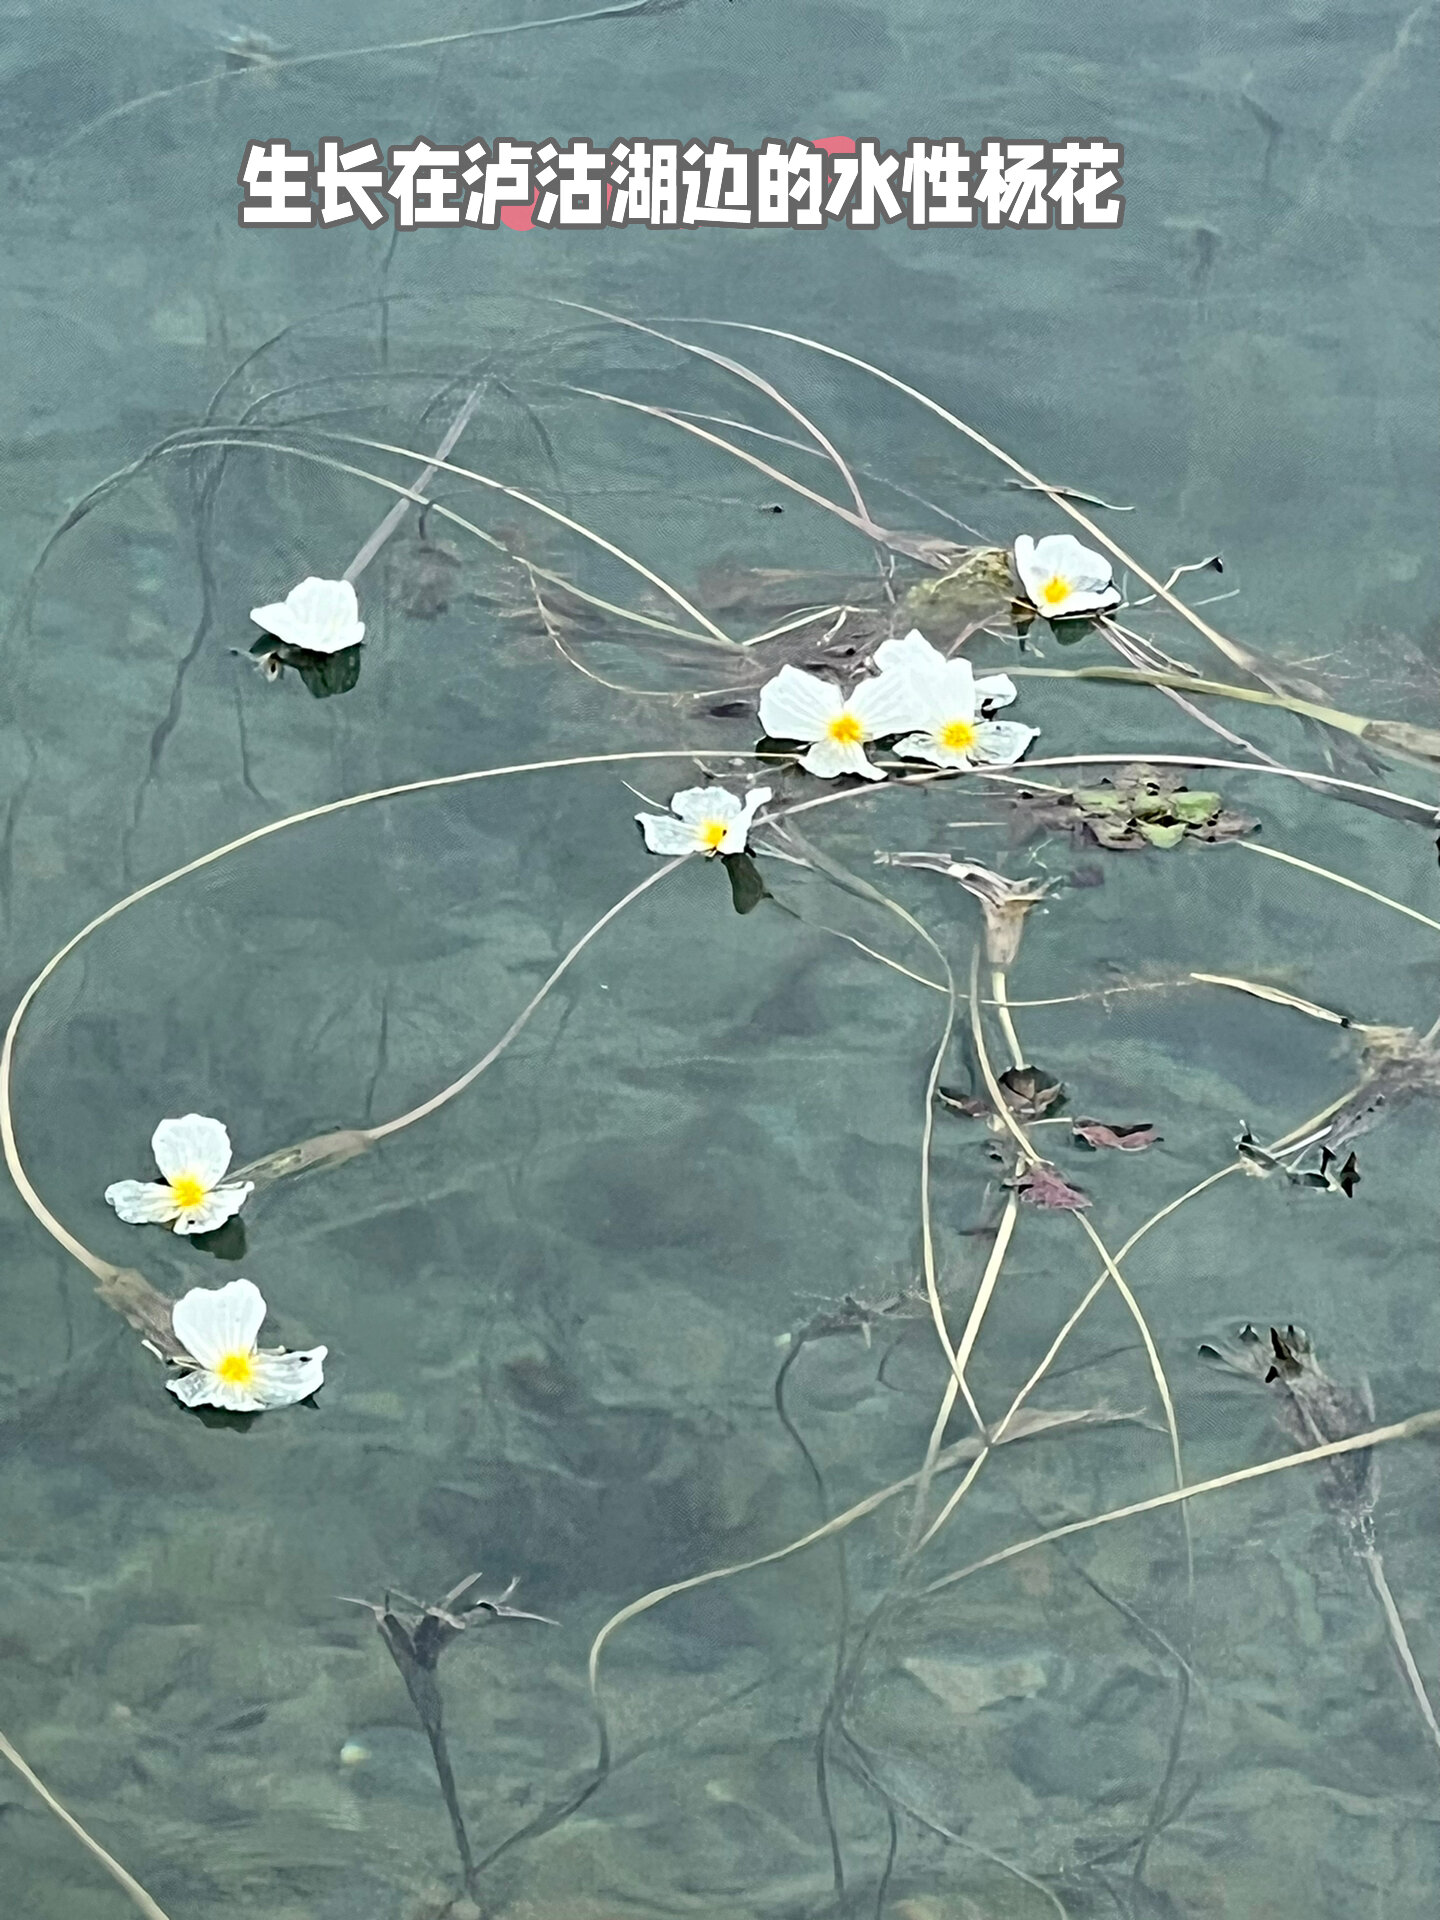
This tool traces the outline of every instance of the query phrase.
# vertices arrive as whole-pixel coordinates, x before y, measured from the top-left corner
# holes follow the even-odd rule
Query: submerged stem
[[[1391,1640],[1419,1710],[1434,1744],[1440,1751],[1440,1727],[1412,1651],[1404,1623],[1386,1577],[1380,1554],[1371,1541],[1360,1550],[1372,1587],[1381,1605]]]

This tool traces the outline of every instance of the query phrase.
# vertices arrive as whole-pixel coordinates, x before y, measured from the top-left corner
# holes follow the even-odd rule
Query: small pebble
[[[362,1764],[370,1758],[370,1750],[362,1743],[355,1741],[348,1741],[340,1748],[339,1761],[343,1767],[354,1767]]]

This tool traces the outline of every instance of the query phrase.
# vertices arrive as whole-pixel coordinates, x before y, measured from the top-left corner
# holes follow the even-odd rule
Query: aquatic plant
[[[594,1631],[588,1693],[600,1730],[595,1762],[523,1818],[488,1805],[484,1845],[472,1843],[436,1676],[455,1637],[501,1618],[538,1618],[476,1595],[477,1575],[429,1605],[388,1594],[371,1612],[424,1727],[467,1890],[496,1863],[572,1822],[582,1805],[603,1820],[604,1792],[625,1756],[613,1734],[609,1654],[618,1634],[680,1597],[829,1549],[835,1612],[806,1648],[825,1668],[809,1707],[818,1825],[834,1901],[827,1911],[883,1910],[909,1833],[963,1850],[1051,1911],[1106,1884],[1098,1851],[1085,1865],[991,1845],[961,1815],[926,1805],[872,1705],[895,1651],[939,1617],[969,1625],[960,1588],[998,1567],[1042,1564],[1051,1547],[1167,1673],[1165,1759],[1139,1791],[1133,1832],[1108,1841],[1141,1913],[1159,1845],[1179,1818],[1193,1681],[1201,1673],[1204,1552],[1189,1531],[1194,1504],[1308,1471],[1328,1491],[1379,1597],[1418,1708],[1426,1695],[1400,1602],[1373,1554],[1374,1460],[1380,1448],[1435,1433],[1440,1410],[1382,1421],[1368,1405],[1341,1403],[1305,1346],[1283,1334],[1269,1361],[1291,1451],[1244,1459],[1228,1433],[1193,1432],[1168,1357],[1194,1325],[1163,1323],[1135,1250],[1247,1173],[1280,1175],[1246,1199],[1324,1209],[1355,1195],[1350,1143],[1434,1090],[1437,1023],[1429,1031],[1339,1009],[1288,954],[1252,979],[1217,948],[1247,884],[1323,888],[1390,923],[1440,931],[1423,907],[1281,845],[1304,807],[1400,837],[1440,823],[1429,788],[1409,790],[1438,757],[1429,729],[1334,707],[1293,669],[1222,633],[1176,589],[1194,566],[1147,572],[1083,511],[951,411],[842,349],[765,328],[751,334],[833,362],[911,400],[1038,492],[1111,557],[1066,534],[968,528],[942,504],[943,531],[909,532],[901,516],[929,504],[843,452],[775,378],[673,333],[623,322],[771,406],[762,423],[563,384],[645,432],[665,430],[732,461],[858,540],[878,565],[809,571],[809,553],[728,589],[674,580],[567,495],[455,456],[493,394],[472,366],[426,397],[447,428],[341,430],[281,388],[170,435],[79,502],[37,561],[22,627],[61,541],[127,490],[179,462],[198,477],[197,522],[209,525],[224,474],[255,461],[386,499],[384,516],[347,565],[306,538],[319,567],[286,601],[254,609],[265,649],[385,736],[387,707],[364,708],[374,663],[404,657],[404,627],[364,621],[356,585],[411,514],[443,522],[458,545],[388,601],[376,572],[364,587],[366,611],[394,605],[437,622],[453,596],[495,611],[486,670],[498,673],[526,647],[563,690],[560,736],[506,762],[395,780],[280,813],[134,887],[64,943],[21,995],[0,1051],[0,1138],[21,1198],[102,1297],[175,1372],[164,1383],[188,1405],[252,1412],[308,1397],[327,1349],[261,1351],[265,1300],[248,1280],[179,1296],[90,1248],[63,1216],[84,1205],[31,1162],[18,1112],[35,1003],[75,956],[100,958],[95,936],[311,833],[392,820],[422,797],[493,791],[488,783],[527,782],[536,843],[552,831],[547,801],[583,781],[586,831],[644,873],[583,912],[574,899],[576,856],[553,887],[567,914],[534,990],[500,981],[433,1021],[448,1056],[407,1105],[379,1073],[347,1121],[319,1097],[232,1176],[228,1133],[214,1120],[165,1121],[154,1136],[162,1183],[119,1182],[106,1192],[124,1218],[195,1236],[230,1218],[253,1192],[257,1236],[277,1188],[320,1181],[476,1089],[606,935],[637,908],[668,968],[668,942],[712,926],[691,883],[712,855],[726,864],[738,926],[825,978],[826,956],[860,957],[877,1006],[883,986],[909,997],[923,1028],[923,1060],[887,1034],[865,1071],[904,1087],[914,1201],[854,1229],[854,1272],[796,1329],[777,1247],[773,1311],[782,1352],[771,1401],[811,1524],[799,1528],[772,1487],[745,1509],[742,1552],[631,1597]],[[1097,1041],[1081,1012],[1242,995],[1255,1018],[1320,1041],[1306,1056],[1330,1097],[1275,1139],[1228,1112],[1185,1136],[1208,1171],[1166,1198],[1167,1152],[1186,1124],[1171,1088],[1136,1081],[1136,1053]],[[1131,904],[1112,973],[1086,957],[1079,931],[1099,920],[1091,885],[1071,861],[1079,841],[1147,901],[1185,900],[1218,869],[1237,889],[1229,918],[1203,906],[1165,978],[1147,977],[1144,921]],[[820,1365],[814,1350],[876,1348],[873,1402],[832,1464],[792,1391]],[[1120,1422],[1155,1428],[1167,1484],[1070,1472],[1085,1435]],[[1143,1382],[1120,1399],[1098,1383],[1043,1405],[1060,1378],[1097,1363],[1076,1337],[1103,1297]],[[1171,1582],[1131,1599],[1078,1556],[1119,1529],[1174,1528],[1153,1547]],[[1039,665],[1016,651],[1016,613],[1085,628],[1121,665]],[[862,1019],[843,1013],[847,1115],[878,1097],[855,1067]],[[676,784],[668,811],[633,814],[625,781],[651,774]],[[1030,755],[1038,729],[993,714],[1033,699],[1056,752]],[[1203,674],[1180,650],[1188,628],[1233,678]],[[1112,562],[1148,592],[1121,625]],[[606,731],[569,733],[572,698],[595,701]],[[883,1816],[880,1842],[843,1817],[846,1795]],[[304,1263],[292,1262],[281,1324],[304,1311]],[[1214,717],[1218,702],[1255,725],[1253,742]],[[1397,769],[1327,757],[1358,743]],[[385,1384],[402,1401],[422,1393],[396,1363]],[[557,333],[554,353],[584,356],[589,339]],[[291,990],[295,955],[275,964],[276,994]],[[1017,996],[1012,974],[1034,965],[1038,988]],[[406,887],[425,877],[425,855],[406,856]],[[705,1241],[707,1264],[723,1260],[723,1236]]]

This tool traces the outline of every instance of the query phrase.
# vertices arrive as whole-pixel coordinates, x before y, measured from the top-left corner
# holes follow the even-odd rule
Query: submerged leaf
[[[1078,1117],[1072,1120],[1072,1136],[1093,1149],[1109,1148],[1129,1152],[1140,1151],[1158,1143],[1161,1137],[1150,1122],[1125,1125]]]
[[[1213,843],[1236,839],[1258,830],[1260,822],[1253,817],[1231,810],[1224,810],[1215,818],[1206,824],[1191,831],[1190,838]]]
[[[244,1222],[236,1213],[211,1232],[189,1236],[190,1246],[223,1260],[237,1260],[244,1257],[247,1246]]]
[[[764,899],[772,897],[752,857],[746,851],[722,856],[729,877],[733,904],[736,912],[742,915],[752,912]]]
[[[326,654],[292,646],[267,634],[250,647],[251,654],[264,660],[268,677],[277,677],[280,670],[286,667],[294,669],[314,698],[325,698],[350,691],[357,684],[360,672],[362,645],[357,644]]]
[[[313,697],[321,699],[348,692],[358,683],[361,661],[361,647],[357,645],[327,655],[301,654],[299,650],[292,650],[296,656],[288,664],[294,665],[302,681]]]
[[[1031,1065],[1007,1070],[997,1077],[1007,1108],[1021,1119],[1036,1120],[1065,1098],[1065,1085],[1040,1068]],[[991,1118],[995,1111],[990,1101],[982,1095],[963,1095],[952,1089],[941,1087],[936,1090],[941,1103],[949,1110],[971,1118]]]

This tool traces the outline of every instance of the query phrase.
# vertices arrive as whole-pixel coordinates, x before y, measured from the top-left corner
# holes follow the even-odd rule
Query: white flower
[[[1121,595],[1113,585],[1111,562],[1083,546],[1072,534],[1048,535],[1037,542],[1023,534],[1015,540],[1014,559],[1017,574],[1031,602],[1042,615],[1051,620],[1113,609],[1120,604]]]
[[[770,787],[755,787],[742,799],[724,788],[713,787],[687,789],[673,795],[670,805],[672,817],[641,812],[635,816],[642,827],[645,843],[650,852],[672,855],[686,854],[698,851],[707,855],[743,853],[754,814],[772,798]]]
[[[173,1363],[186,1370],[165,1384],[189,1407],[209,1405],[231,1411],[249,1413],[293,1404],[313,1394],[323,1383],[323,1365],[328,1349],[322,1345],[307,1352],[259,1351],[256,1344],[267,1306],[257,1286],[242,1277],[215,1289],[193,1288],[173,1304],[172,1326],[188,1357]]]
[[[920,723],[907,678],[883,674],[859,681],[846,698],[833,683],[787,664],[760,690],[759,717],[766,734],[773,738],[814,743],[800,759],[801,767],[823,779],[851,773],[870,780],[884,779],[884,771],[871,765],[862,748],[866,742],[898,734]]]
[[[209,1233],[240,1210],[254,1183],[221,1184],[233,1154],[228,1132],[220,1121],[194,1113],[181,1117],[161,1120],[152,1137],[152,1149],[164,1183],[125,1180],[107,1187],[104,1197],[123,1221],[133,1224],[172,1224],[177,1234]]]
[[[252,609],[250,616],[265,632],[298,649],[327,655],[362,642],[366,626],[358,618],[358,601],[354,585],[348,580],[326,580],[311,575],[294,588],[284,601]]]
[[[939,767],[963,769],[978,763],[1007,766],[1020,759],[1039,730],[1014,722],[997,722],[982,716],[984,707],[1013,703],[1017,689],[1007,675],[976,677],[963,654],[947,659],[915,629],[902,639],[883,642],[874,657],[884,676],[906,677],[912,691],[918,731],[897,742],[894,751],[903,758],[922,760]]]

